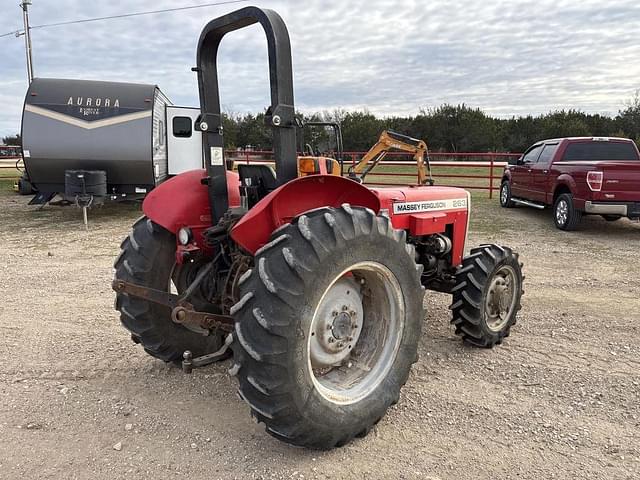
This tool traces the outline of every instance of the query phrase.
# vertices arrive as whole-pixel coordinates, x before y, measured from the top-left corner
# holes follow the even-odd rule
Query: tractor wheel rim
[[[508,188],[506,184],[504,185],[503,185],[501,193],[501,200],[503,205],[506,205],[508,196]]]
[[[515,270],[510,266],[504,265],[494,273],[489,284],[485,302],[485,315],[487,327],[494,332],[500,332],[508,322],[511,317],[516,305],[518,288]]]
[[[358,402],[373,392],[386,377],[396,358],[402,338],[404,328],[405,308],[401,288],[394,274],[385,266],[377,262],[367,261],[353,265],[338,275],[324,292],[315,310],[308,334],[307,355],[307,366],[315,388],[325,399],[335,404],[345,405]]]
[[[557,221],[560,225],[564,225],[567,221],[568,217],[568,205],[566,201],[564,200],[560,200],[556,208],[556,217]]]

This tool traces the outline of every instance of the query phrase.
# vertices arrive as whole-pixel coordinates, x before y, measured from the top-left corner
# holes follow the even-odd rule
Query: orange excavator
[[[418,170],[418,184],[423,185],[427,184],[432,185],[435,183],[432,177],[427,145],[424,141],[394,132],[385,129],[381,134],[378,140],[355,166],[350,167],[348,173],[350,178],[363,184],[365,178],[386,156],[391,150],[398,150],[413,154]]]

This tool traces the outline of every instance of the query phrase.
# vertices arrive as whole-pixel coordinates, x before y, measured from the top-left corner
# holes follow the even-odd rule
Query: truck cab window
[[[529,150],[523,157],[522,159],[523,163],[535,163],[542,149],[542,145],[538,145]]]
[[[572,143],[567,147],[563,157],[563,161],[638,161],[638,155],[635,148],[631,142],[588,141]]]
[[[549,144],[545,145],[537,161],[537,163],[543,164],[548,166],[550,163],[558,147],[557,143]]]
[[[174,137],[184,138],[188,138],[192,136],[192,121],[190,117],[177,116],[173,118],[173,133]]]

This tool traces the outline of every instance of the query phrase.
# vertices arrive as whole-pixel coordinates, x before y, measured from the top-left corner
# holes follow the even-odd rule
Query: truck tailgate
[[[603,179],[602,190],[600,193],[600,200],[634,202],[640,202],[640,162],[632,161],[625,161],[621,162],[603,162],[598,165],[603,172]]]

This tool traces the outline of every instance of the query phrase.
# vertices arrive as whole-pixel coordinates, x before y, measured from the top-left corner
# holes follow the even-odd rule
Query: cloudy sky
[[[405,115],[445,103],[465,103],[497,116],[536,114],[563,108],[575,108],[588,112],[615,114],[640,86],[640,4],[639,0],[605,2],[586,0],[523,1],[355,0],[255,0],[243,4],[32,30],[35,76],[156,83],[176,105],[198,105],[196,77],[192,72],[198,35],[208,20],[250,3],[279,11],[287,23],[292,41],[296,103],[303,112],[363,108],[380,115]],[[238,113],[262,110],[268,103],[266,45],[262,32],[255,26],[224,38],[220,54],[221,96],[225,109]],[[130,0],[126,1],[32,0],[31,25],[212,2],[208,0]],[[23,40],[10,36],[0,38],[0,136],[19,132],[22,103],[27,86]],[[17,0],[0,0],[0,34],[18,29],[22,22]]]

